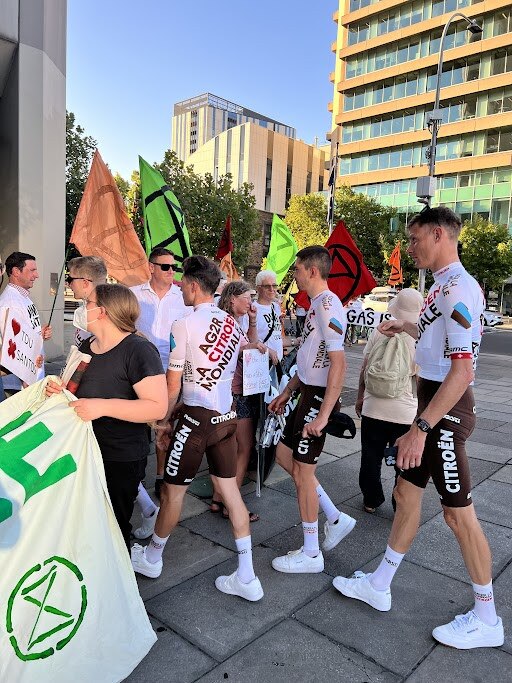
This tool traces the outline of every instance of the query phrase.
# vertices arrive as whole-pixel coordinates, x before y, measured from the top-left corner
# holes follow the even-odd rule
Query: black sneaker
[[[159,501],[160,499],[160,493],[164,482],[163,478],[157,478],[155,481],[155,496],[156,496]]]

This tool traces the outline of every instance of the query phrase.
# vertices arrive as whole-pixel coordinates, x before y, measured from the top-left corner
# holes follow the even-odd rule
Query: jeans
[[[363,495],[363,502],[366,507],[376,508],[384,502],[385,498],[381,481],[381,468],[385,447],[394,445],[396,439],[409,431],[411,425],[399,424],[368,417],[363,415],[361,421],[361,464],[359,476],[359,485]],[[395,467],[395,483],[399,473]]]

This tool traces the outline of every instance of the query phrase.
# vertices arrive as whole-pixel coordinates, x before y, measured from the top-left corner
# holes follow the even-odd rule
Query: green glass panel
[[[456,197],[456,190],[452,189],[448,189],[446,190],[441,190],[439,194],[440,196],[440,201],[443,203],[450,202],[454,202]]]
[[[475,187],[475,196],[474,194],[475,199],[479,199],[490,198],[492,194],[492,185],[480,185]]]
[[[467,187],[463,187],[459,189],[457,193],[457,201],[463,201],[472,200],[473,198],[473,194],[474,188],[471,186]]]
[[[505,183],[498,183],[493,186],[493,198],[499,198],[510,197],[512,189],[511,183]]]

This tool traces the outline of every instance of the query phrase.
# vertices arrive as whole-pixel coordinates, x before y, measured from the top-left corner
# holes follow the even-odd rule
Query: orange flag
[[[222,259],[219,265],[221,271],[222,271],[226,274],[229,281],[241,279],[231,259],[231,252],[228,252]]]
[[[401,243],[399,240],[390,257],[388,262],[391,266],[391,272],[388,281],[388,285],[395,286],[403,283],[403,274],[401,264],[401,255],[400,253]]]
[[[123,200],[112,175],[102,159],[98,150],[96,150],[71,235],[70,240],[83,256],[98,256],[104,259],[107,267],[108,275],[127,286],[133,286],[147,281],[151,278],[146,255],[133,226],[127,214]]]

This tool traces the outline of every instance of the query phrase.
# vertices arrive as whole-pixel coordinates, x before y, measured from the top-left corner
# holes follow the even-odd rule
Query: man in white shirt
[[[29,291],[33,286],[35,281],[39,277],[35,257],[29,254],[21,252],[14,252],[6,258],[5,266],[9,281],[8,285],[0,296],[0,330],[3,331],[8,310],[16,309],[17,313],[28,323],[33,330],[39,331],[44,341],[50,339],[52,335],[52,328],[48,325],[41,326],[40,317],[36,307],[30,298]],[[10,395],[22,389],[22,380],[11,374],[7,374],[3,380],[4,387]],[[44,378],[43,356],[38,356],[38,362],[39,371],[38,379]]]
[[[145,335],[157,348],[161,357],[164,370],[168,368],[170,349],[170,333],[173,322],[191,313],[192,308],[185,306],[180,288],[174,282],[174,255],[167,249],[158,246],[150,253],[149,260],[150,280],[144,284],[135,286],[131,288],[140,305],[140,316],[137,322],[137,329]],[[166,451],[156,447],[157,465],[157,478],[155,484],[155,493],[158,497],[162,486]]]
[[[265,344],[272,350],[276,352],[278,360],[282,360],[284,348],[292,347],[296,345],[296,339],[283,336],[281,321],[281,310],[279,305],[276,300],[278,289],[275,272],[268,270],[258,272],[255,281],[257,293],[257,298],[255,305],[257,312],[256,323],[257,327],[258,339]]]

